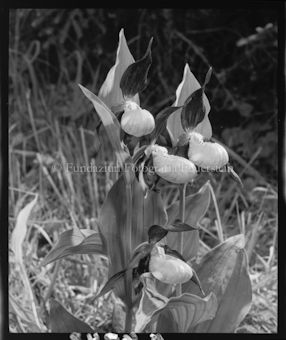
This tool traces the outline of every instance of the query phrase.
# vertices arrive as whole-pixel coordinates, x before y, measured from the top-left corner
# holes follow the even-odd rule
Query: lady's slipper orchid
[[[188,151],[188,159],[193,162],[196,166],[209,168],[212,170],[216,170],[227,164],[229,160],[227,152],[221,145],[207,141],[202,134],[194,131],[198,124],[202,122],[206,114],[206,108],[204,104],[204,92],[206,84],[209,82],[211,76],[212,68],[210,68],[206,75],[203,86],[192,93],[186,100],[181,113],[181,120],[184,131],[185,129],[185,134],[179,138],[178,144],[183,146],[187,143],[189,144]]]
[[[123,131],[132,136],[139,137],[150,134],[155,129],[155,121],[153,115],[148,111],[139,107],[139,106],[131,100],[136,94],[144,90],[147,85],[147,74],[152,62],[151,47],[153,38],[151,38],[146,52],[143,58],[140,60],[131,64],[125,71],[122,76],[120,83],[120,87],[122,91],[124,102],[123,107],[118,109],[120,114],[121,108],[124,112],[121,118],[121,124]]]
[[[185,262],[180,259],[170,255],[166,255],[164,248],[161,243],[157,243],[152,250],[149,265],[149,270],[155,278],[164,283],[171,284],[179,284],[187,282],[192,278],[193,274],[192,268]]]
[[[147,74],[152,62],[151,49],[153,38],[151,38],[146,52],[143,58],[139,61],[135,62],[128,48],[123,31],[121,29],[119,36],[119,43],[117,51],[116,63],[109,72],[106,79],[99,92],[99,96],[113,112],[121,122],[121,124],[123,131],[132,136],[139,137],[149,134],[154,130],[155,123],[153,115],[147,110],[140,108],[139,103],[139,98],[138,93],[144,90],[147,85]]]
[[[196,132],[192,132],[188,134],[189,140],[189,145],[188,156],[189,160],[199,167],[204,168],[210,168],[210,170],[216,170],[226,165],[229,161],[228,153],[222,145],[216,143],[205,141],[204,137],[200,133]]]
[[[196,230],[198,229],[191,226],[178,219],[174,221],[174,223],[163,228],[157,225],[151,226],[148,231],[148,241],[141,244],[136,248],[130,261],[126,269],[117,273],[111,277],[98,295],[93,299],[95,299],[105,294],[115,287],[123,278],[126,271],[128,270],[132,270],[133,287],[135,295],[138,295],[141,291],[143,286],[139,278],[144,273],[149,272],[157,279],[162,282],[169,284],[180,284],[191,280],[198,285],[203,294],[204,294],[199,280],[195,272],[186,262],[182,255],[176,251],[171,249],[160,241],[166,236],[168,232],[180,232]]]
[[[153,158],[153,163],[155,172],[161,177],[169,182],[178,184],[183,183],[191,182],[197,175],[197,171],[195,165],[190,161],[182,157],[168,154],[168,150],[164,147],[156,145],[151,145],[145,150],[145,154],[152,154]]]
[[[145,135],[149,134],[154,130],[155,126],[155,121],[153,116],[148,110],[142,109],[134,102],[128,101],[126,104],[124,113],[121,119],[121,126],[124,132],[132,136],[141,137]]]
[[[197,129],[201,123],[206,122],[207,115],[209,108],[206,104],[206,97],[204,93],[205,87],[209,81],[211,76],[212,68],[210,68],[207,73],[205,79],[204,84],[199,88],[190,94],[188,98],[185,101],[181,111],[181,125],[184,132],[180,136],[177,143],[168,151],[169,155],[181,156],[189,160],[198,167],[202,168],[206,168],[210,171],[215,171],[225,166],[232,179],[234,179],[242,188],[243,186],[239,177],[232,168],[229,163],[229,157],[225,148],[220,144],[209,141],[210,135],[205,131],[201,133]],[[177,112],[171,115],[177,114]]]

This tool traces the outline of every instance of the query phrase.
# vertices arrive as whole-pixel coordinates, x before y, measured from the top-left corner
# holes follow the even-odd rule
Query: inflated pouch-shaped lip
[[[123,130],[124,131],[130,135],[138,137],[141,137],[145,135],[149,134],[154,130],[155,126],[155,121],[153,115],[148,111],[144,109],[141,109],[138,105],[138,107],[130,110],[126,110],[122,116],[121,121],[121,126]]]
[[[185,262],[184,262],[178,258],[168,255],[166,255],[164,249],[159,246],[155,246],[151,253],[151,256],[149,264],[149,270],[155,278],[162,282],[169,284],[176,284],[188,282],[192,277],[193,273],[191,267]]]

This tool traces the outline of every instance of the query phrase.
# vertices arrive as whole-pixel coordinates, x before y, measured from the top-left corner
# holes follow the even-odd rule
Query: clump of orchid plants
[[[51,251],[43,261],[43,265],[67,255],[93,253],[108,257],[109,263],[109,279],[95,300],[112,290],[124,302],[126,318],[123,332],[233,332],[248,312],[251,304],[251,288],[243,235],[237,235],[226,240],[208,252],[199,263],[190,264],[190,260],[194,259],[199,249],[199,230],[198,223],[208,209],[211,187],[209,181],[195,194],[186,197],[186,186],[194,182],[201,168],[214,171],[224,168],[240,186],[241,181],[230,165],[228,153],[223,145],[211,141],[212,130],[208,116],[211,107],[205,93],[205,88],[210,80],[212,69],[208,70],[202,87],[198,82],[186,64],[182,83],[178,86],[175,103],[155,115],[147,109],[140,107],[139,93],[146,89],[148,72],[152,62],[152,37],[142,59],[136,62],[129,51],[122,29],[119,34],[119,43],[116,60],[97,96],[79,84],[84,94],[93,104],[100,121],[104,127],[114,150],[115,162],[121,170],[108,194],[99,214],[98,232],[86,231],[76,227],[63,233]],[[165,208],[158,186],[159,181],[163,184],[167,182],[180,186],[180,199],[169,207]]]

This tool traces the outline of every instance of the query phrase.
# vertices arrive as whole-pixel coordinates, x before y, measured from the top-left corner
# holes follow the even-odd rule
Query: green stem
[[[179,217],[183,223],[185,220],[185,199],[186,187],[187,183],[186,183],[180,186],[179,209]],[[184,243],[183,233],[178,233],[177,244],[177,248],[179,252],[179,253],[183,255]],[[176,287],[176,295],[178,296],[182,294],[182,289],[181,284],[177,284]]]
[[[131,257],[132,247],[132,207],[132,191],[131,184],[126,184],[127,207],[126,228],[126,233],[125,238],[127,242],[126,247],[127,248],[125,261],[126,265],[130,261]],[[125,328],[125,332],[132,332],[132,317],[133,313],[132,306],[132,270],[128,270],[124,277],[125,281],[126,301],[126,313]]]
[[[131,258],[132,252],[132,215],[133,211],[132,200],[132,191],[131,184],[126,184],[127,207],[126,227],[126,233],[125,238],[127,242],[126,246],[127,246],[126,258],[125,259],[126,265]]]
[[[115,154],[113,154],[113,160],[112,167],[114,168],[111,175],[112,177],[113,184],[117,181],[118,177],[118,173],[115,170],[116,166],[117,168],[118,163],[117,158]]]
[[[130,307],[129,307],[126,305],[127,308],[126,309],[125,327],[125,332],[130,333],[132,332],[132,326],[133,310],[132,306]],[[132,270],[128,270],[125,276],[126,277],[126,281],[132,283],[132,275]],[[131,289],[132,289],[132,284],[131,285],[130,289]],[[130,295],[132,298],[132,294],[131,294]],[[131,293],[133,292],[130,290],[131,291]]]
[[[119,170],[118,172],[119,167],[119,163],[117,159],[116,161],[116,165],[115,178],[116,182],[117,181],[119,176]]]
[[[179,213],[179,217],[182,221],[183,223],[185,220],[185,198],[186,188],[187,182],[180,187],[180,202]],[[182,233],[179,234],[182,235]]]

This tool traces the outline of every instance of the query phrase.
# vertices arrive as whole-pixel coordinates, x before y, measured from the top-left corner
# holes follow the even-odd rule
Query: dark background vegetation
[[[149,72],[147,88],[140,94],[141,106],[155,114],[175,101],[175,92],[182,79],[186,62],[201,84],[209,67],[213,67],[213,74],[205,90],[211,105],[210,119],[214,137],[229,147],[230,161],[241,178],[245,188],[239,188],[226,173],[205,173],[198,176],[193,186],[188,188],[187,194],[196,192],[208,179],[214,189],[216,200],[212,199],[207,213],[200,222],[201,255],[219,243],[218,222],[225,238],[241,233],[245,235],[253,293],[253,304],[250,312],[237,331],[245,333],[275,333],[277,329],[277,190],[278,119],[277,106],[277,20],[278,10],[261,8],[260,9],[19,9],[10,10],[9,42],[9,240],[19,213],[35,192],[40,196],[28,222],[27,234],[23,243],[23,258],[44,330],[49,330],[47,299],[51,296],[63,304],[68,310],[93,327],[103,327],[104,331],[115,331],[115,323],[112,319],[114,302],[108,297],[95,306],[91,300],[103,286],[108,272],[107,262],[94,255],[79,255],[67,257],[54,266],[39,268],[39,264],[52,247],[37,226],[44,228],[53,245],[62,232],[75,226],[96,229],[98,213],[113,182],[111,173],[53,173],[52,162],[88,165],[92,161],[100,166],[113,159],[103,131],[99,132],[103,146],[98,154],[94,151],[98,144],[94,132],[98,118],[91,104],[79,89],[78,83],[97,94],[109,70],[115,62],[119,31],[123,28],[128,45],[136,61],[145,54],[150,37],[154,37],[152,48],[153,62]],[[14,257],[9,255],[9,292],[20,306],[30,307],[25,288],[14,267]],[[178,186],[166,185],[166,190],[161,191],[166,207],[178,199]],[[30,332],[29,327],[20,322],[14,315],[22,315],[16,311],[10,315],[10,328],[12,332]]]
[[[23,55],[31,61],[34,71],[34,80],[27,65],[22,65],[21,72],[25,79],[25,85],[30,87],[39,86],[43,92],[55,89],[65,102],[80,90],[73,86],[77,80],[86,86],[93,84],[94,93],[97,93],[109,70],[114,64],[119,32],[123,27],[132,54],[137,61],[145,52],[150,36],[154,37],[152,50],[153,62],[149,74],[149,85],[141,95],[141,105],[155,113],[174,102],[176,89],[181,80],[185,63],[189,63],[191,70],[201,83],[210,65],[213,67],[213,76],[207,87],[206,92],[211,104],[210,118],[213,128],[214,135],[247,160],[262,146],[262,151],[253,164],[266,179],[273,183],[277,176],[277,31],[277,10],[272,9],[106,9],[24,9],[20,11],[21,19],[17,23],[15,11],[11,11],[10,22],[11,31],[10,40],[11,49],[17,44],[18,57]],[[79,125],[89,125],[91,112],[83,109],[87,104],[82,102],[82,107],[73,106],[51,114],[61,118],[75,119]],[[20,34],[19,40],[15,42],[15,32],[18,28]],[[64,84],[60,89],[56,84]]]

